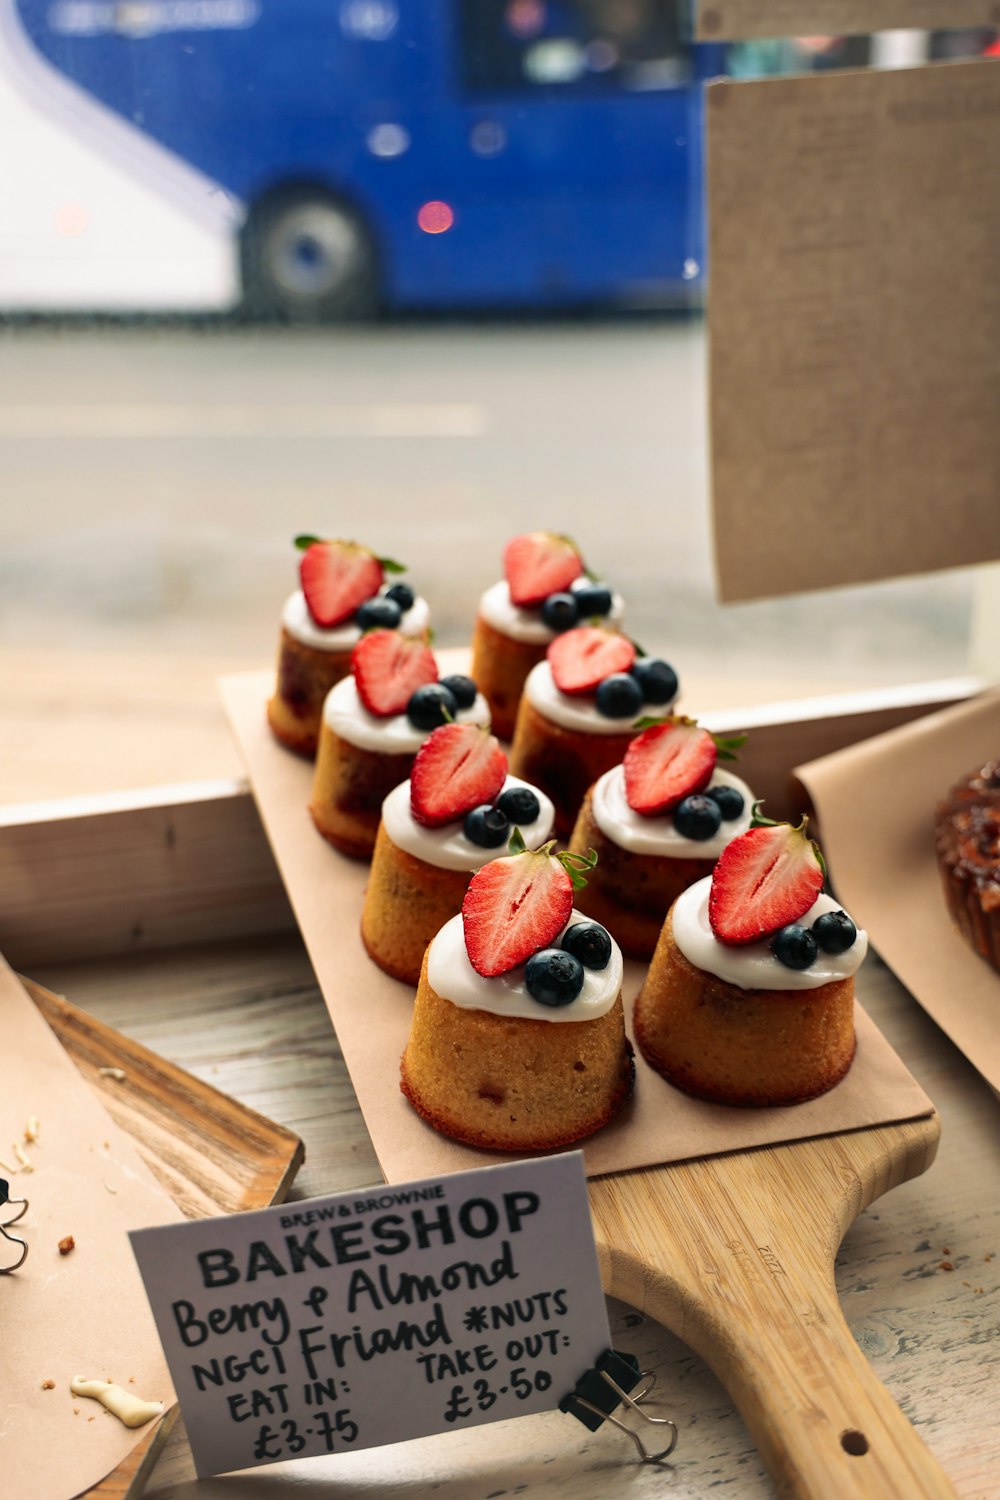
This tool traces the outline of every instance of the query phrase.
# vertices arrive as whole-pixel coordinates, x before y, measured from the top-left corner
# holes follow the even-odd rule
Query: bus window
[[[539,90],[560,92],[642,91],[675,88],[689,83],[691,75],[687,0],[457,0],[462,83],[466,94],[474,95]]]

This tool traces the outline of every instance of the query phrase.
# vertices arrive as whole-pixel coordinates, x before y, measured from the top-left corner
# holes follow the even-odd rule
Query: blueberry
[[[398,582],[385,591],[383,597],[392,601],[397,604],[401,612],[405,613],[412,608],[416,597],[413,589],[406,583]]]
[[[561,632],[571,629],[579,622],[580,614],[576,596],[568,592],[558,592],[550,595],[543,601],[541,613],[544,622],[552,631]]]
[[[745,808],[745,800],[742,794],[735,788],[725,784],[706,788],[705,795],[713,800],[719,807],[722,819],[728,821],[738,818]]]
[[[601,924],[591,921],[582,921],[571,924],[563,935],[562,948],[579,960],[586,969],[603,970],[610,960],[612,949],[612,940],[607,930]]]
[[[510,821],[502,810],[489,804],[484,804],[472,809],[466,816],[463,824],[465,836],[473,843],[482,848],[494,848],[506,843],[510,832]]]
[[[453,719],[457,709],[455,697],[444,683],[439,682],[424,685],[416,689],[407,702],[406,716],[415,727],[422,730],[431,730],[447,722],[449,717]]]
[[[640,687],[633,676],[629,673],[622,672],[609,675],[598,686],[596,692],[596,707],[602,715],[612,718],[631,718],[638,714],[642,706],[643,699]]]
[[[805,970],[815,961],[818,951],[817,941],[810,930],[797,923],[792,923],[780,929],[772,938],[770,948],[775,957],[786,967],[796,970]]]
[[[603,584],[587,584],[573,591],[573,597],[576,603],[579,618],[586,619],[610,615],[613,603],[611,590]]]
[[[718,803],[705,794],[693,794],[684,798],[677,804],[673,814],[674,828],[684,837],[701,841],[710,839],[718,832],[722,819],[722,813]]]
[[[851,918],[842,909],[823,914],[814,922],[811,931],[819,947],[824,953],[834,955],[842,953],[854,945],[857,935],[857,929]]]
[[[539,801],[535,793],[525,786],[513,786],[502,792],[498,799],[497,805],[512,823],[521,826],[531,824],[539,817],[540,811]]]
[[[569,1004],[579,995],[584,983],[584,969],[578,958],[562,949],[542,949],[528,959],[525,969],[525,979],[528,992],[536,1001],[547,1006],[556,1007]]]
[[[385,596],[376,596],[360,604],[355,613],[354,620],[362,631],[378,628],[394,629],[398,627],[402,612],[399,604]]]
[[[677,676],[672,667],[660,658],[640,657],[632,664],[631,673],[640,686],[643,700],[648,703],[659,704],[671,703],[677,695],[679,684]]]
[[[474,681],[466,676],[457,674],[447,676],[441,680],[441,686],[446,687],[452,694],[459,710],[471,708],[477,696],[477,687]]]

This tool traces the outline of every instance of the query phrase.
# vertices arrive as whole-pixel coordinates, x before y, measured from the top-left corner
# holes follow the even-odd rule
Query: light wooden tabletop
[[[872,1365],[954,1482],[958,1495],[979,1500],[1000,1494],[1000,1101],[882,965],[866,965],[865,1005],[940,1110],[943,1130],[939,1156],[929,1172],[879,1199],[849,1231],[838,1260],[837,1284],[849,1325]],[[656,1372],[665,1410],[680,1426],[680,1438],[669,1469],[643,1468],[634,1462],[634,1449],[608,1426],[593,1435],[559,1412],[356,1454],[263,1469],[239,1479],[196,1480],[181,1425],[170,1439],[146,1490],[152,1500],[203,1500],[300,1495],[398,1497],[434,1494],[446,1500],[491,1500],[504,1494],[596,1500],[618,1490],[631,1496],[728,1494],[747,1500],[772,1495],[771,1482],[728,1395],[700,1359],[678,1339],[620,1302],[609,1304],[613,1341]],[[291,1196],[314,1196],[378,1181],[378,1167],[304,949],[291,935],[33,968],[31,975],[114,1026],[302,1135],[308,1156]]]

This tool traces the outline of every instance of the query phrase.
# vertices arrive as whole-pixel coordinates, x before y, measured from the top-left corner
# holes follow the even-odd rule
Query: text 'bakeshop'
[[[263,1239],[250,1242],[243,1269],[237,1264],[235,1252],[225,1248],[206,1250],[196,1255],[204,1287],[210,1288],[256,1281],[261,1275],[283,1276],[371,1259],[373,1253],[387,1256],[454,1243],[460,1235],[477,1240],[487,1239],[502,1230],[513,1235],[521,1231],[525,1220],[537,1212],[541,1201],[533,1191],[503,1193],[501,1205],[479,1197],[462,1202],[454,1211],[445,1204],[431,1212],[416,1209],[407,1216],[389,1213],[366,1224],[353,1222],[326,1226],[325,1231],[314,1229],[304,1236],[285,1235],[280,1251]],[[326,1249],[318,1244],[322,1232]]]

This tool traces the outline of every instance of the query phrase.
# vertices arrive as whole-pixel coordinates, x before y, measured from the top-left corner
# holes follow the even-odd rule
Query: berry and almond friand
[[[573,910],[573,889],[582,861],[570,854],[556,855],[552,843],[528,852],[514,835],[510,854],[487,863],[472,878],[460,913],[442,928],[427,950],[418,984],[410,1035],[401,1063],[401,1089],[419,1114],[441,1133],[472,1146],[517,1152],[559,1148],[585,1138],[608,1123],[626,1102],[634,1082],[634,1063],[625,1032],[621,991],[623,964],[620,950],[605,930]]]
[[[546,658],[529,672],[519,708],[511,752],[511,772],[546,791],[555,804],[557,835],[568,838],[588,788],[606,772],[619,764],[646,716],[670,711],[678,690],[677,675],[665,661],[640,655],[631,640],[607,625],[587,625],[574,628],[556,637],[547,649]]]
[[[625,610],[621,596],[588,574],[579,551],[571,539],[548,532],[533,532],[513,537],[502,554],[504,577],[486,591],[480,601],[472,642],[472,673],[490,704],[494,731],[508,741],[513,735],[518,705],[526,676],[545,656],[546,649],[556,635],[583,622],[604,618],[619,624]]]
[[[428,605],[408,584],[393,577],[406,570],[398,563],[380,557],[355,542],[300,536],[295,541],[302,554],[299,562],[300,587],[286,601],[282,615],[276,688],[267,706],[268,721],[276,737],[289,748],[312,758],[317,751],[323,702],[331,688],[349,673],[352,651],[364,632],[377,627],[397,630],[406,637],[427,640],[430,618]]]
[[[506,848],[515,826],[529,850],[546,842],[553,833],[554,809],[545,794],[508,775],[506,756],[488,729],[469,724],[447,723],[433,730],[416,755],[411,778],[397,786],[384,800],[361,921],[362,940],[369,955],[386,973],[413,986],[417,983],[425,950],[440,928],[459,913],[473,872]]]
[[[935,817],[935,838],[938,866],[949,913],[968,945],[996,969],[1000,970],[1000,756],[961,778],[937,807]]]
[[[489,707],[469,677],[454,675],[439,679],[437,662],[429,646],[393,630],[377,629],[364,634],[353,650],[350,673],[329,692],[322,711],[319,745],[309,809],[318,831],[343,853],[365,859],[373,853],[384,798],[411,775],[416,754],[434,729],[445,723],[489,725]]]
[[[867,951],[867,936],[823,890],[824,870],[817,846],[807,837],[805,821],[797,828],[757,817],[748,831],[729,842],[711,874],[683,892],[671,907],[634,1009],[635,1038],[646,1060],[673,1085],[697,1097],[729,1105],[766,1107],[796,1104],[827,1092],[845,1076],[855,1055],[854,976]]]
[[[577,854],[595,849],[599,860],[578,900],[582,910],[613,930],[626,956],[648,960],[653,953],[668,909],[682,890],[709,875],[727,843],[749,828],[754,797],[744,781],[717,763],[720,759],[732,760],[744,737],[723,740],[684,716],[667,716],[644,729],[628,746],[623,763],[604,773],[586,794],[568,846]]]

